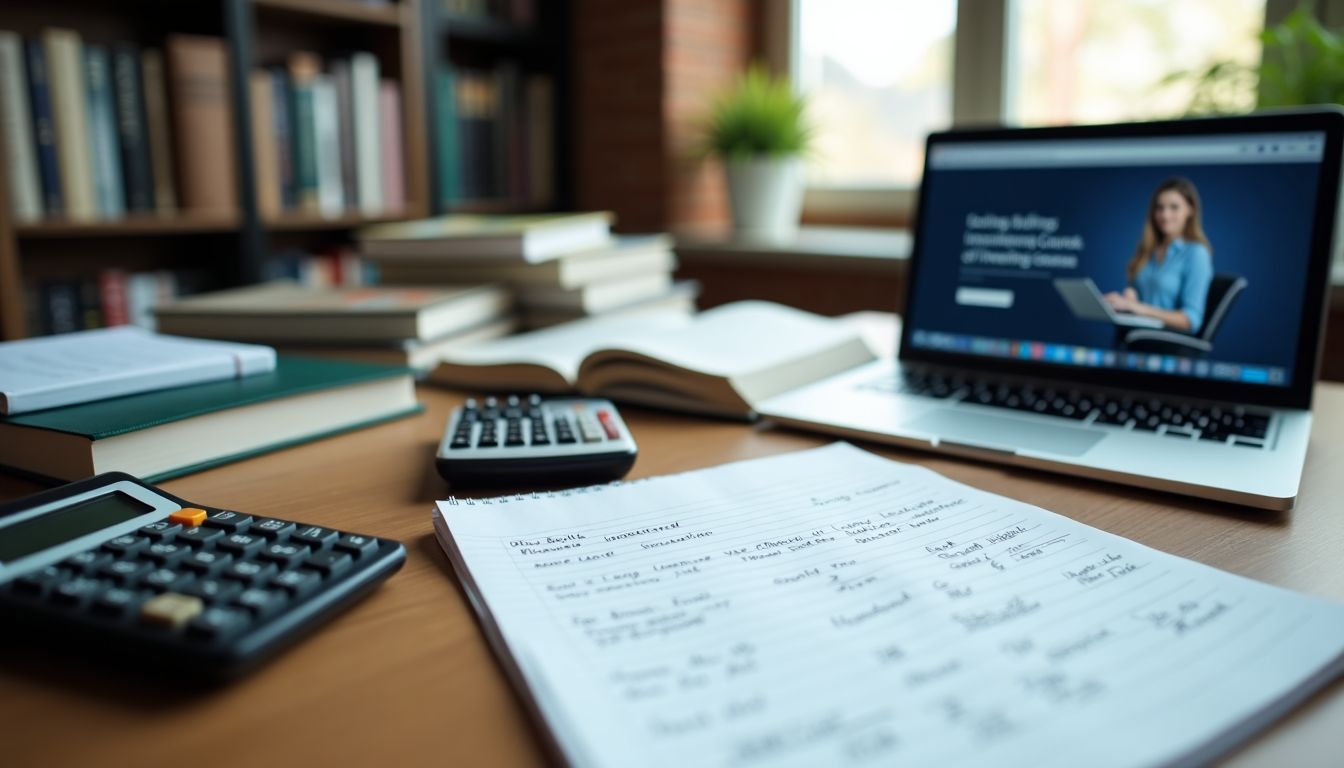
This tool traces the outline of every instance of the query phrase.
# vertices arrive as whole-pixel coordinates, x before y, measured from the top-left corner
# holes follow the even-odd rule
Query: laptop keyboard
[[[859,386],[866,390],[917,395],[1067,418],[1082,422],[1163,434],[1175,438],[1228,443],[1245,447],[1264,448],[1271,420],[1271,413],[1236,406],[1195,404],[1187,401],[1166,400],[1149,395],[1121,395],[1077,388],[1043,386],[958,373],[907,371],[888,374]]]

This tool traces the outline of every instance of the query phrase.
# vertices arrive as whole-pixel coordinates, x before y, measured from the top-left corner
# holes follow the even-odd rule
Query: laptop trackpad
[[[904,423],[903,427],[935,435],[940,438],[993,448],[1030,450],[1036,452],[1078,456],[1084,454],[1106,434],[1098,430],[1040,423],[1028,420],[952,408],[943,408],[926,413]]]

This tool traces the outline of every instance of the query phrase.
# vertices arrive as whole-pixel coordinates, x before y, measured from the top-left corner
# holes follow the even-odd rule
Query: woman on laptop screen
[[[1122,293],[1110,292],[1104,297],[1114,310],[1157,318],[1168,329],[1197,334],[1204,319],[1206,299],[1213,275],[1211,248],[1201,226],[1201,207],[1198,192],[1193,183],[1184,177],[1172,177],[1159,184],[1151,200],[1141,239],[1127,266],[1127,286]]]

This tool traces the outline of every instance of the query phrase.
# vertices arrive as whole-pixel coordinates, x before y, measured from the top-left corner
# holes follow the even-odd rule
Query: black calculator
[[[621,478],[632,468],[637,456],[637,445],[615,406],[606,399],[575,397],[545,399],[535,394],[528,396],[487,397],[482,401],[469,399],[451,415],[435,459],[438,472],[454,486],[515,487],[594,483]]]
[[[130,670],[144,669],[142,661],[199,679],[225,679],[247,670],[355,602],[402,566],[406,549],[398,542],[281,519],[257,516],[187,502],[124,473],[113,472],[40,493],[0,509],[0,609],[6,634],[19,633],[41,640],[69,641],[100,652],[101,659]]]

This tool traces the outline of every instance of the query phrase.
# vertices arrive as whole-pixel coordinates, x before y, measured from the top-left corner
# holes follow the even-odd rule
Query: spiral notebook
[[[1339,674],[1344,656],[1344,606],[1275,588],[1142,546],[1051,512],[957,483],[919,467],[892,462],[841,443],[829,447],[626,484],[492,499],[447,499],[436,506],[434,527],[503,664],[567,762],[587,766],[927,765],[1140,766],[1205,764],[1246,739]]]

